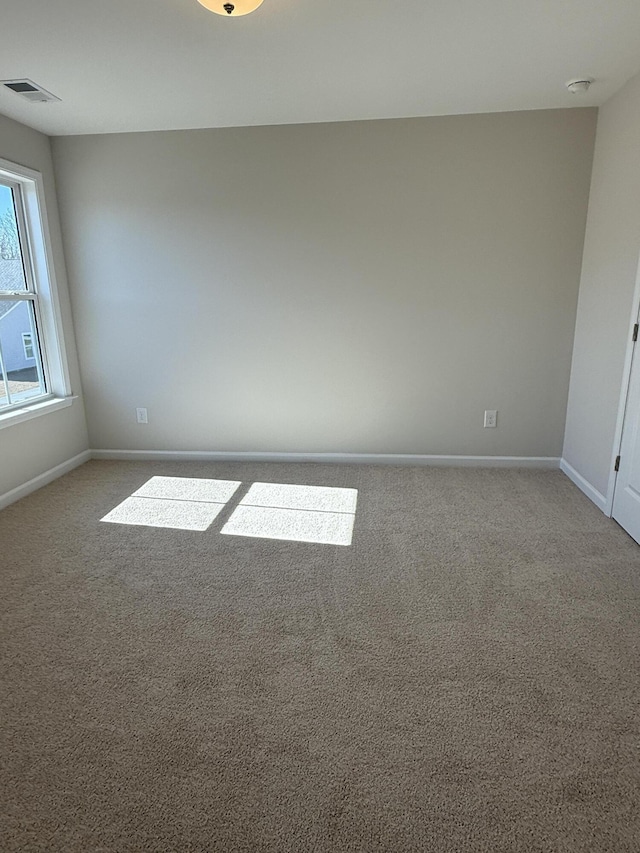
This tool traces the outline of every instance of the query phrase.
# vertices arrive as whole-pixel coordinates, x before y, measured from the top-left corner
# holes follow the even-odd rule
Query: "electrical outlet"
[[[493,428],[497,427],[497,410],[486,410],[484,414],[484,428]]]
[[[136,409],[137,423],[142,424],[148,424],[148,417],[146,408],[141,407]]]

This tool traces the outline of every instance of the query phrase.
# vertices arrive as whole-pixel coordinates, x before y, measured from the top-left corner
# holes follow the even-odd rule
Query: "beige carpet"
[[[2,851],[158,851],[553,851],[640,851],[640,550],[615,523],[605,518],[560,472],[255,464],[169,464],[92,462],[0,513],[2,692]],[[358,489],[352,545],[309,544],[220,534],[234,508],[255,481]],[[155,475],[223,479],[243,483],[205,532],[129,526],[99,520]]]

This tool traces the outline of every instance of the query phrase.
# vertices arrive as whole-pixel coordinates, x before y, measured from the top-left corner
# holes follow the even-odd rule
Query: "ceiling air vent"
[[[59,101],[61,99],[31,81],[27,79],[20,79],[18,80],[5,80],[0,82],[3,86],[26,99],[35,102],[50,102]]]

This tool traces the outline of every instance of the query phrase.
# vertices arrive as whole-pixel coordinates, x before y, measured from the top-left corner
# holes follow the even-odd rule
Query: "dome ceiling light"
[[[566,85],[567,89],[573,94],[584,94],[587,92],[593,81],[594,80],[587,78],[570,81]]]
[[[209,10],[223,16],[241,16],[246,15],[254,11],[262,4],[263,0],[226,0],[197,0],[200,4]]]

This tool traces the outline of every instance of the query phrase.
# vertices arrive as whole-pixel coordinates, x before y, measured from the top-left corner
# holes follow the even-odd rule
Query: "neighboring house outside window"
[[[68,374],[62,338],[62,330],[50,252],[41,175],[37,172],[0,160],[0,427],[71,402]]]
[[[33,338],[30,328],[29,306],[23,302],[16,302],[12,303],[0,303],[0,345],[2,349],[2,361],[9,377],[26,369],[30,371],[30,375],[37,382],[37,372],[34,367]],[[3,261],[0,259],[0,284],[2,273]],[[27,346],[31,352],[30,358],[27,354]],[[5,374],[0,366],[0,373]]]

